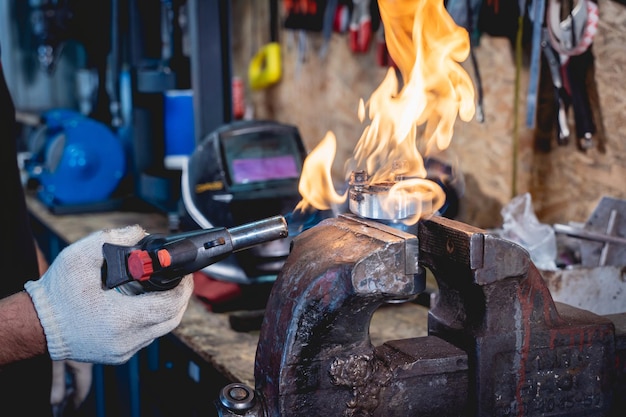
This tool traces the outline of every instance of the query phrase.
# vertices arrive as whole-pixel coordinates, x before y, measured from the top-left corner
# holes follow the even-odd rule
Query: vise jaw
[[[615,408],[616,380],[624,384],[624,364],[615,359],[624,358],[626,338],[618,337],[612,320],[569,306],[555,303],[527,252],[520,246],[459,222],[439,217],[419,221],[412,233],[347,214],[324,221],[295,237],[289,256],[274,285],[266,309],[255,360],[255,390],[237,383],[224,387],[216,405],[221,416],[280,417],[313,416],[375,417],[440,416],[608,416]],[[409,300],[424,290],[424,268],[430,269],[438,285],[437,297],[428,314],[428,336],[387,342],[380,346],[373,346],[368,333],[372,314],[384,303]]]

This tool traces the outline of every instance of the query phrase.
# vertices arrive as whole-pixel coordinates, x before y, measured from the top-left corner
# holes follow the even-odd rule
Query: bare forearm
[[[20,292],[0,300],[0,367],[7,364],[39,355],[47,352],[45,335],[30,297],[26,292]]]

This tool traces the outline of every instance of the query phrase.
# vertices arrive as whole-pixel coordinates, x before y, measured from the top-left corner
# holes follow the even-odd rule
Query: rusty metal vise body
[[[459,222],[440,217],[419,221],[411,232],[350,215],[325,220],[296,237],[289,256],[274,285],[263,322],[255,362],[255,389],[236,383],[224,387],[216,404],[220,416],[242,415],[260,417],[325,416],[393,417],[425,416],[612,416],[626,405],[626,314],[604,317],[563,304],[555,303],[527,252],[518,245]],[[439,289],[428,316],[428,336],[387,342],[380,346],[372,345],[368,331],[373,313],[384,303],[408,300],[424,289],[424,268],[430,269]]]

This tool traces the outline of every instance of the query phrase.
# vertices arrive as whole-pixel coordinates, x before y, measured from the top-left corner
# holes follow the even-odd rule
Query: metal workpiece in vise
[[[238,383],[226,386],[215,404],[221,416],[289,417],[302,416],[377,416],[606,416],[623,406],[626,383],[626,321],[622,315],[604,317],[553,301],[539,271],[521,246],[463,223],[437,216],[418,222],[411,232],[349,214],[323,221],[294,238],[290,254],[275,283],[267,305],[256,354],[254,389]],[[409,300],[424,289],[424,268],[431,270],[439,288],[428,314],[428,336],[392,341],[374,347],[368,334],[373,313],[385,303]]]

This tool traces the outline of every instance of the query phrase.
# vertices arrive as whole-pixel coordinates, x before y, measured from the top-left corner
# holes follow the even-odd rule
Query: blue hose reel
[[[91,205],[106,204],[126,173],[126,159],[123,145],[118,137],[104,124],[71,110],[51,110],[42,115],[44,123],[31,138],[30,145],[32,156],[25,167],[31,179],[39,182],[38,197],[49,208],[70,207],[80,206],[87,209]]]

